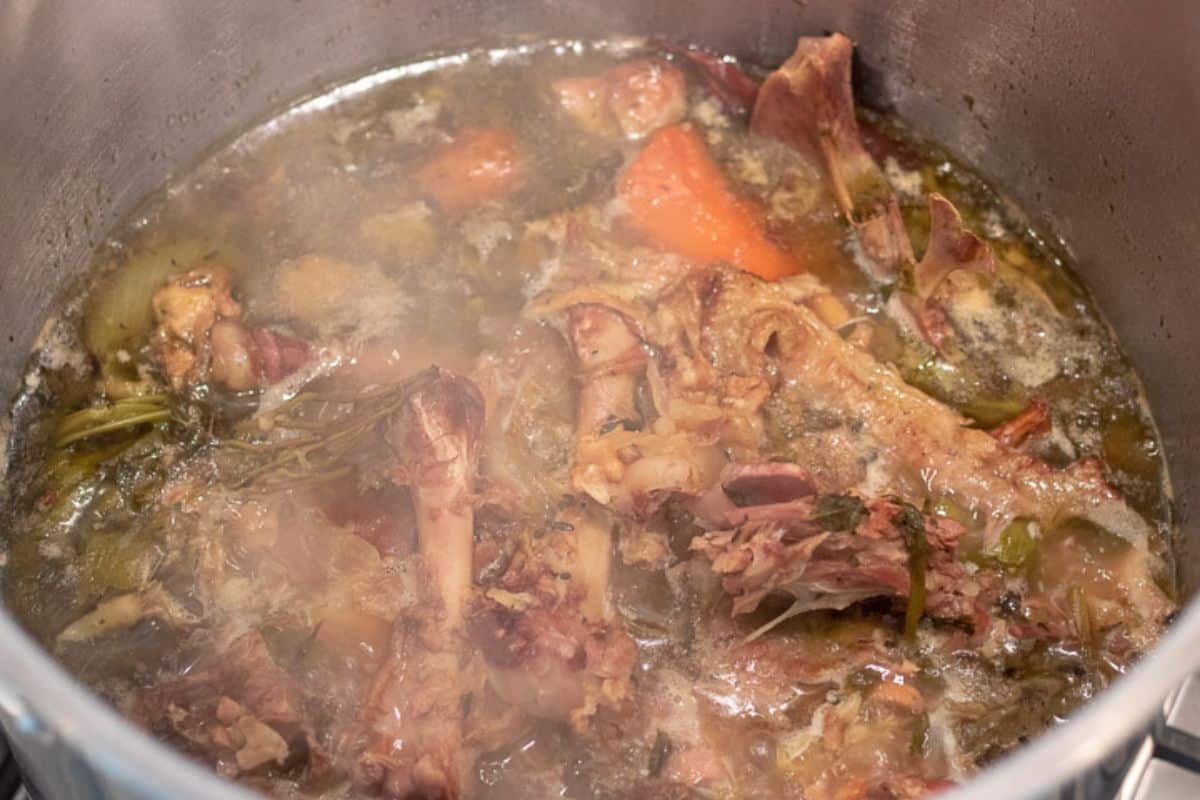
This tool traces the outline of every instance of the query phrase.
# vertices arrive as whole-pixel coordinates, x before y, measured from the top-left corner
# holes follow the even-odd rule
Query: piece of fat
[[[56,638],[57,644],[75,643],[89,641],[109,633],[129,628],[145,617],[159,617],[174,626],[195,624],[199,620],[166,592],[159,583],[153,583],[143,591],[120,595],[101,602],[97,607],[66,627]]]
[[[710,128],[728,128],[731,123],[722,110],[719,102],[714,97],[707,97],[692,104],[690,115],[693,119]]]
[[[896,193],[910,199],[918,200],[922,198],[924,193],[924,185],[922,177],[919,171],[903,169],[894,157],[888,156],[884,162],[884,175],[889,184]]]
[[[403,142],[419,140],[433,124],[441,110],[440,102],[428,101],[423,98],[418,98],[414,104],[406,108],[389,110],[383,113],[383,119],[393,137],[398,141]]]

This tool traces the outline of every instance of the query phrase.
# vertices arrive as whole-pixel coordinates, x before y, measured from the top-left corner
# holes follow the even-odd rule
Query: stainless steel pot
[[[290,99],[373,68],[425,53],[524,35],[664,34],[762,60],[782,60],[801,33],[843,30],[859,43],[861,92],[870,103],[893,109],[979,166],[1064,238],[1139,370],[1162,428],[1173,471],[1182,528],[1183,584],[1197,586],[1200,527],[1191,520],[1200,496],[1200,313],[1195,260],[1200,252],[1200,157],[1193,141],[1200,114],[1200,18],[1187,3],[1039,2],[979,3],[761,0],[757,3],[551,0],[345,0],[336,4],[299,0],[114,0],[105,3],[11,0],[0,9],[0,387],[15,388],[31,344],[63,284],[79,273],[90,248],[111,224],[172,171],[187,166],[210,144],[252,123]],[[247,795],[144,736],[74,682],[0,612],[0,721],[33,780],[50,798],[215,798]],[[1149,718],[1170,688],[1200,662],[1200,609],[1192,605],[1143,664],[1067,723],[986,772],[954,796],[1002,799],[1049,796],[1125,742]]]

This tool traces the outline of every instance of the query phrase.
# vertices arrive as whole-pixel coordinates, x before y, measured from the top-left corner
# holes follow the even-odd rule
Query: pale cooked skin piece
[[[1061,470],[1006,446],[984,431],[973,428],[965,417],[904,382],[894,368],[883,364],[846,342],[805,307],[797,306],[793,319],[795,328],[780,335],[781,367],[787,380],[804,387],[804,393],[822,397],[826,403],[837,405],[862,423],[862,435],[871,437],[883,462],[893,470],[905,468],[920,474],[933,493],[950,495],[966,505],[984,510],[994,524],[1002,526],[1016,516],[1030,517],[1048,523],[1073,517],[1086,519],[1129,540],[1136,547],[1145,551],[1153,528],[1103,478],[1099,471],[1085,462]]]

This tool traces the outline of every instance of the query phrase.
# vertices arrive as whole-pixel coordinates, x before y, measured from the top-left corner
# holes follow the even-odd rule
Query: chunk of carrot
[[[687,127],[676,125],[658,130],[619,181],[618,193],[628,207],[632,227],[656,245],[704,263],[725,262],[769,280],[775,280],[802,271],[799,261],[770,242],[750,204],[735,195],[729,188],[718,166],[697,134]]]
[[[462,133],[439,151],[414,174],[420,192],[433,199],[444,211],[458,213],[479,204],[502,197],[513,189],[524,176],[524,164],[516,139],[510,132],[500,129],[470,129]]]

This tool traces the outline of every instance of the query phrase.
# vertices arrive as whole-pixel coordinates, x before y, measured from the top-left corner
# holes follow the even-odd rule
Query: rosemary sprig
[[[382,386],[357,394],[311,391],[298,396],[275,412],[271,420],[274,428],[297,432],[296,437],[268,439],[228,438],[221,444],[240,457],[236,487],[244,487],[254,482],[265,484],[284,482],[291,484],[332,479],[350,473],[349,459],[378,442],[377,426],[401,408],[407,399],[412,380]],[[309,411],[322,406],[349,406],[328,422],[317,421]]]
[[[171,416],[167,395],[150,395],[119,400],[108,405],[85,408],[62,417],[56,429],[54,443],[56,447],[63,448],[87,438],[128,429],[140,425],[167,421]]]

